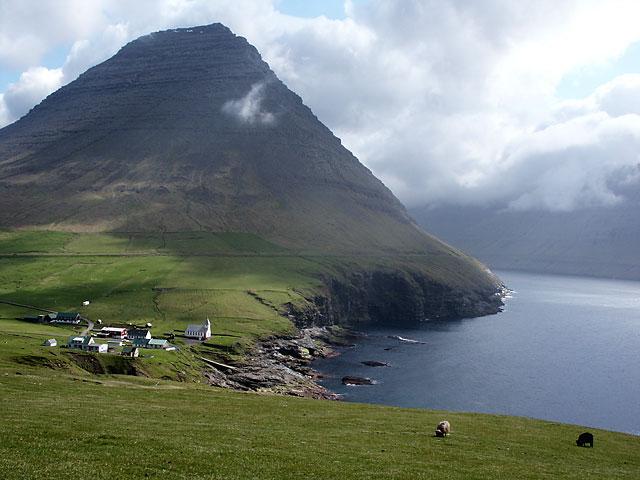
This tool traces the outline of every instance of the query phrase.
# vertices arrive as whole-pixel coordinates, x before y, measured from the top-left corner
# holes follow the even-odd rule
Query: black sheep
[[[588,432],[583,432],[585,433],[581,433],[576,441],[576,445],[580,447],[584,447],[587,443],[591,447],[593,447],[593,436],[592,434]]]

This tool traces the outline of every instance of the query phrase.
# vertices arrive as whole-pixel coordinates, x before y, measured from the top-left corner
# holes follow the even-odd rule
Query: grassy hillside
[[[74,361],[57,350],[52,352],[41,346],[43,339],[53,337],[64,343],[67,336],[84,328],[29,324],[15,319],[41,312],[1,302],[17,303],[55,311],[77,311],[95,322],[100,319],[107,325],[152,323],[154,336],[178,334],[174,343],[185,346],[179,335],[189,323],[199,323],[208,317],[212,322],[213,337],[202,346],[182,349],[180,354],[160,352],[137,361],[140,373],[173,378],[198,378],[196,355],[235,357],[242,354],[257,340],[271,336],[294,333],[295,327],[286,314],[291,305],[300,310],[312,307],[311,300],[318,295],[326,295],[326,278],[341,279],[348,287],[351,272],[364,270],[379,271],[428,267],[430,274],[436,282],[473,282],[473,276],[466,278],[464,273],[447,269],[447,258],[340,256],[304,254],[288,250],[250,234],[196,232],[144,234],[84,234],[38,231],[0,231],[0,340],[8,341],[5,353],[11,351],[12,362],[54,354],[58,365],[73,368]],[[361,292],[347,290],[344,295],[351,304],[359,301]],[[84,299],[92,302],[86,307],[81,306]]]
[[[348,284],[346,277],[355,271],[418,271],[433,282],[471,291],[479,285],[484,287],[484,279],[464,270],[451,269],[449,256],[331,256],[290,251],[251,234],[198,232],[143,234],[84,234],[38,231],[0,232],[0,300],[60,311],[76,310],[93,320],[101,319],[106,323],[153,323],[155,333],[181,331],[190,323],[211,319],[215,336],[209,345],[227,353],[230,349],[240,352],[258,338],[292,331],[292,323],[283,316],[285,303],[304,308],[314,296],[322,293],[327,278],[341,279]],[[33,313],[29,310],[0,303],[0,334],[3,330],[3,321]],[[87,298],[92,303],[87,307],[80,306]],[[67,335],[69,331],[60,331],[59,335]]]
[[[186,384],[121,377],[103,377],[99,380],[43,374],[16,374],[15,370],[0,369],[0,436],[0,477],[7,480],[46,478],[117,479],[163,478],[168,479],[280,479],[299,478],[326,479],[446,479],[559,479],[636,478],[640,469],[640,437],[595,430],[595,449],[575,447],[574,440],[584,428],[519,418],[414,410],[237,393]],[[451,421],[453,432],[448,439],[433,438],[433,428],[443,417]]]
[[[280,314],[278,308],[285,303],[305,304],[304,295],[320,286],[317,263],[298,257],[278,255],[283,250],[252,235],[177,234],[129,236],[60,234],[56,232],[4,232],[0,237],[0,300],[30,305],[58,311],[76,310],[92,320],[102,319],[107,324],[152,323],[156,335],[183,331],[188,323],[201,322],[207,317],[211,318],[215,335],[209,345],[226,352],[230,347],[240,352],[257,338],[293,331],[292,323]],[[64,337],[72,332],[67,328],[16,323],[15,318],[33,313],[28,309],[0,303],[0,333],[23,330],[39,341],[45,336]],[[253,293],[273,303],[273,307],[257,301]],[[88,307],[80,306],[85,299],[92,301]]]
[[[353,267],[382,269],[417,263],[420,259],[312,256],[290,252],[251,235],[194,233],[145,235],[95,235],[42,232],[7,232],[0,234],[0,299],[56,310],[80,310],[85,316],[111,323],[153,323],[155,334],[182,330],[189,322],[212,318],[214,336],[202,346],[188,347],[177,337],[178,352],[147,351],[138,359],[80,353],[40,345],[45,338],[63,339],[81,327],[58,327],[15,320],[31,311],[0,303],[0,474],[1,479],[60,478],[175,478],[179,479],[218,478],[408,478],[636,478],[640,467],[640,439],[617,433],[596,432],[596,449],[575,448],[574,439],[584,428],[516,418],[410,410],[229,392],[205,386],[200,355],[238,357],[257,339],[295,329],[283,312],[288,301],[302,307],[322,289],[325,275],[338,278]],[[432,438],[433,427],[443,417],[452,422],[454,433],[447,439]],[[80,307],[86,298],[92,305]],[[139,376],[113,375],[128,372]]]

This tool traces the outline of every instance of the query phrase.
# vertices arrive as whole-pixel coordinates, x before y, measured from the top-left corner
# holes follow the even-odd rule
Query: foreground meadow
[[[45,372],[19,375],[6,369],[0,378],[0,436],[0,477],[7,480],[53,478],[102,479],[154,478],[177,479],[287,479],[292,478],[343,479],[391,478],[400,479],[538,479],[637,478],[640,471],[640,437],[594,430],[595,448],[577,448],[574,442],[582,427],[511,417],[416,410],[231,392],[197,385],[119,376],[85,378],[55,375]],[[444,417],[451,422],[453,433],[446,439],[433,438],[433,427]]]

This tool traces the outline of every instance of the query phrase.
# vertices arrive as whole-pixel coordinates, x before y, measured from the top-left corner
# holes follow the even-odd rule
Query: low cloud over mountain
[[[613,79],[583,99],[567,101],[556,96],[558,84],[578,71],[611,63],[640,38],[636,23],[640,9],[636,1],[539,1],[533,4],[487,0],[481,2],[443,1],[394,1],[346,2],[346,17],[341,20],[295,18],[279,13],[277,1],[141,1],[78,2],[40,1],[36,12],[20,7],[24,2],[8,2],[9,17],[20,29],[0,20],[0,62],[4,68],[19,66],[26,72],[0,96],[0,123],[15,120],[46,94],[75,78],[82,70],[114,54],[128,39],[162,28],[222,21],[257,45],[276,72],[377,176],[408,205],[485,205],[503,209],[564,211],[622,202],[639,179],[637,154],[640,135],[639,77],[630,74]],[[259,86],[242,101],[226,108],[249,121],[269,122],[274,119],[259,107]],[[63,65],[43,66],[47,45],[71,44]]]

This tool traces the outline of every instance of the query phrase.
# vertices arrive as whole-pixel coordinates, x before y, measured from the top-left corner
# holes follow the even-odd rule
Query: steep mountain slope
[[[432,243],[415,228],[397,198],[354,158],[300,100],[280,82],[252,46],[220,25],[155,33],[130,43],[111,59],[89,70],[74,82],[56,92],[21,120],[0,132],[1,179],[4,199],[0,222],[4,226],[40,226],[75,231],[98,230],[144,231],[213,229],[256,232],[298,246],[345,247],[378,246],[420,249]]]
[[[424,300],[433,285],[439,286],[438,304],[442,304],[443,290],[450,304],[482,304],[481,312],[495,311],[496,303],[492,300],[498,281],[476,261],[421,231],[389,190],[365,168],[276,76],[254,48],[221,24],[156,32],[131,42],[110,59],[82,74],[78,79],[54,93],[17,122],[0,131],[0,227],[90,232],[135,232],[198,231],[251,233],[295,251],[348,255],[416,255],[415,260],[400,259],[385,271],[403,274],[400,289],[412,288],[422,304],[436,304],[433,299]],[[428,314],[422,306],[414,312],[417,319]],[[467,307],[456,311],[456,315],[478,312]],[[370,275],[361,285],[365,291],[374,280]]]
[[[414,209],[412,213],[422,225],[446,241],[476,256],[491,267],[497,269],[510,269],[546,273],[579,275],[638,280],[640,275],[640,225],[637,221],[637,212],[640,207],[639,200],[630,196],[623,204],[612,207],[594,207],[571,212],[556,212],[540,211],[518,212],[485,208],[453,207],[434,209]]]

